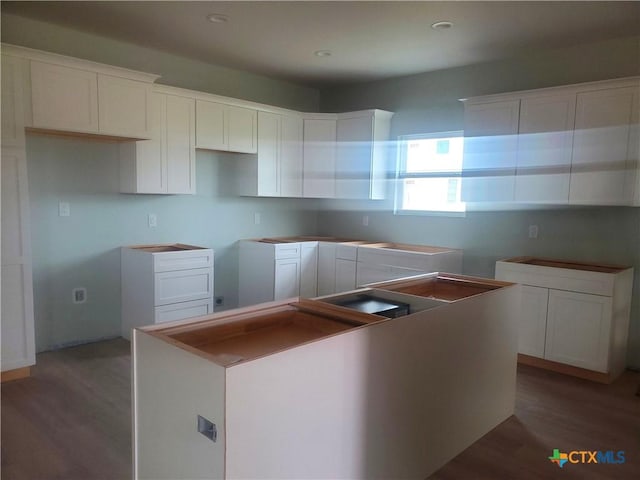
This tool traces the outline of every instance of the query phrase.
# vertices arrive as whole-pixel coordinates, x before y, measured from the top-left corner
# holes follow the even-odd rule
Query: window
[[[461,200],[461,179],[463,144],[463,131],[456,131],[404,136],[399,136],[398,162],[396,188],[396,213],[442,212],[457,214],[465,212],[465,204]]]

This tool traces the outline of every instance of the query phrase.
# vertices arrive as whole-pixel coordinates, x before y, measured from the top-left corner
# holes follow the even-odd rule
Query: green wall
[[[119,170],[116,144],[78,138],[29,135],[27,141],[28,170],[31,210],[36,344],[39,351],[80,342],[120,335],[120,247],[124,245],[179,242],[209,247],[215,249],[215,295],[225,296],[225,309],[237,305],[238,259],[237,239],[267,236],[305,234],[316,231],[316,206],[312,200],[256,199],[235,196],[229,187],[235,183],[234,167],[238,154],[198,151],[196,165],[197,195],[135,195],[119,194]],[[71,294],[74,287],[87,287],[87,303],[73,305]],[[70,202],[71,216],[58,217],[59,201]],[[157,213],[158,227],[147,227],[148,213]],[[261,213],[261,225],[254,225],[255,212]]]
[[[613,207],[605,208],[553,208],[505,211],[468,212],[464,218],[429,216],[393,215],[393,192],[390,187],[389,200],[367,202],[323,201],[318,219],[319,234],[357,238],[449,246],[464,249],[464,273],[493,277],[496,260],[516,255],[532,255],[628,265],[635,266],[635,275],[628,355],[628,364],[640,368],[640,208]],[[634,37],[608,41],[545,52],[533,52],[526,57],[368,83],[321,90],[321,106],[324,111],[345,111],[372,108],[381,108],[395,112],[392,123],[392,139],[398,135],[439,131],[462,130],[464,109],[458,99],[474,96],[629,76],[640,74],[640,38]],[[539,225],[539,237],[535,241],[528,238],[528,225]],[[369,227],[362,226],[362,215],[369,215]]]

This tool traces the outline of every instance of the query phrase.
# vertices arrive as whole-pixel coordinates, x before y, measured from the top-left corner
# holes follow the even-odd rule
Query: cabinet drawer
[[[181,252],[173,252],[154,254],[154,273],[162,272],[200,268],[213,267],[213,251],[210,249],[203,249],[199,250],[192,250]]]
[[[154,319],[155,323],[161,323],[179,320],[187,318],[205,315],[213,312],[213,302],[209,299],[202,299],[204,300],[199,300],[166,305],[155,307],[155,315]]]
[[[156,273],[155,276],[155,306],[201,299],[212,297],[213,283],[213,268],[203,268],[201,269],[184,270]]]
[[[372,248],[364,247],[357,250],[357,260],[362,263],[380,265],[386,265],[404,268],[412,268],[427,271],[436,271],[433,265],[434,255],[429,255],[419,254],[405,251],[382,249],[384,248]]]
[[[357,245],[344,245],[338,244],[336,247],[336,259],[350,260],[355,261],[357,257]]]
[[[613,275],[594,272],[581,271],[568,269],[559,269],[525,265],[524,267],[519,265],[511,265],[507,262],[498,261],[496,265],[496,279],[526,285],[605,296],[613,296],[614,279]]]
[[[275,244],[275,259],[300,258],[300,244],[296,243],[289,243],[285,244]]]

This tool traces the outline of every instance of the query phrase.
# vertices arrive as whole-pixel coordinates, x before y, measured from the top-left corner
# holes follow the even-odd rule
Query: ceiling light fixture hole
[[[439,21],[432,24],[431,27],[432,28],[436,30],[444,30],[449,29],[453,27],[453,23],[449,21]]]
[[[213,13],[206,16],[207,20],[208,20],[213,23],[218,23],[222,24],[223,23],[227,23],[229,19],[226,15]]]

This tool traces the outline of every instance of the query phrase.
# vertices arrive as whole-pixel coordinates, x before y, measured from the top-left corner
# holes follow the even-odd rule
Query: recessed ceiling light
[[[430,27],[437,30],[442,30],[449,29],[453,27],[453,23],[449,21],[440,21],[433,23]]]
[[[319,50],[314,52],[314,55],[320,57],[327,57],[332,55],[332,52],[329,50]]]
[[[206,17],[210,22],[215,23],[227,23],[229,19],[226,15],[221,14],[217,14],[213,13],[215,14],[210,14]]]

